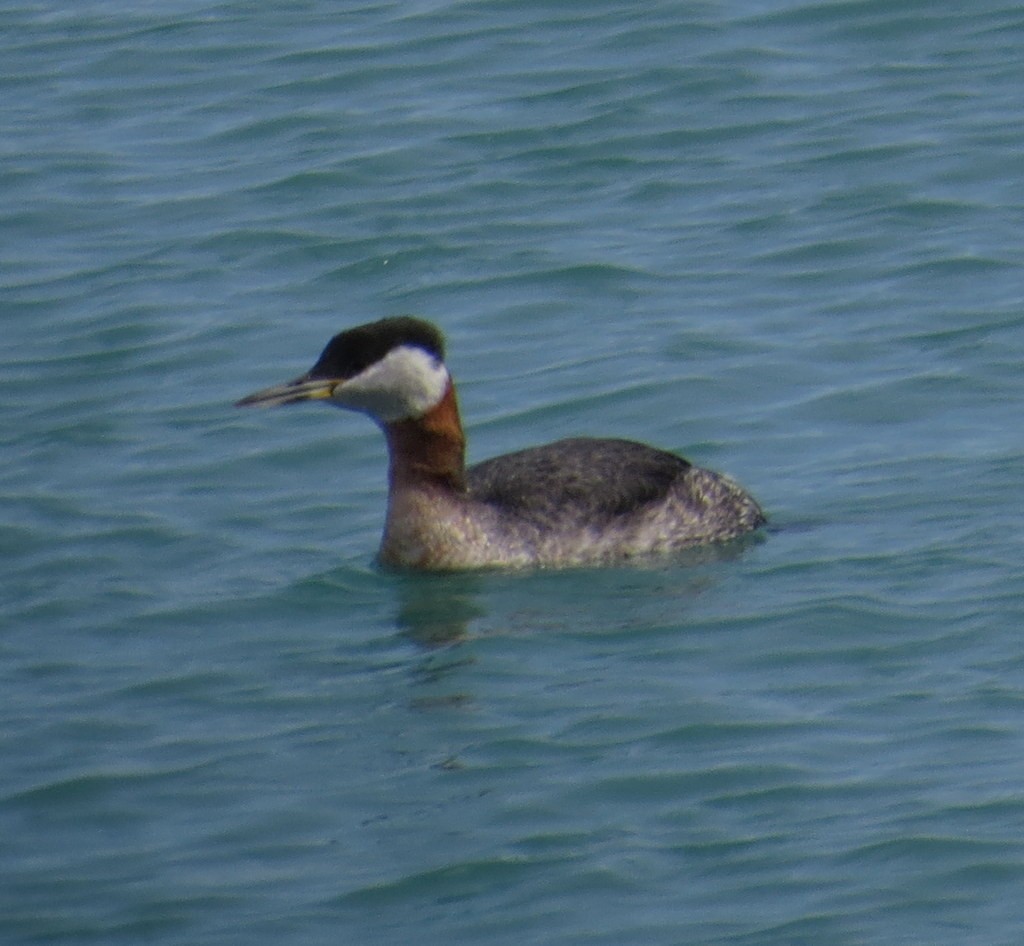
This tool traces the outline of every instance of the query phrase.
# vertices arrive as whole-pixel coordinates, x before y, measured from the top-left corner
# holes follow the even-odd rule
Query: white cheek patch
[[[444,364],[423,349],[413,346],[399,346],[358,375],[338,385],[331,400],[339,406],[367,413],[378,420],[386,423],[423,416],[441,401],[449,385],[449,374]]]

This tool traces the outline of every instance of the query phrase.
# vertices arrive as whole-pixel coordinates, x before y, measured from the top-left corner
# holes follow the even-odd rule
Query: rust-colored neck
[[[464,468],[465,442],[454,386],[450,381],[442,400],[426,414],[418,418],[389,423],[384,426],[390,457],[389,479],[392,488],[420,483],[435,483],[460,492],[465,489]]]

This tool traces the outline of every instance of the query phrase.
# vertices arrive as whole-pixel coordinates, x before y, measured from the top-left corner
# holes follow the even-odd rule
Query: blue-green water
[[[0,939],[3,943],[302,944],[1018,944],[1024,930],[1024,611],[1021,411],[1024,398],[1024,11],[1006,2],[458,3],[83,2],[0,5],[0,194],[3,436],[0,614]],[[374,568],[384,497],[383,440],[365,419],[320,409],[243,414],[229,406],[242,393],[298,374],[338,329],[393,312],[418,312],[446,329],[475,459],[569,434],[609,434],[649,440],[738,477],[771,512],[772,532],[730,553],[633,569],[415,578]]]

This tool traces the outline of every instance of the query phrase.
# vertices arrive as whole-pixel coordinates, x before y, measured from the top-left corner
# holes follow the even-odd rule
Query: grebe
[[[389,452],[389,487],[386,520],[379,556],[384,564],[428,570],[452,570],[507,566],[560,566],[604,563],[731,539],[760,527],[766,520],[757,502],[728,477],[700,468],[675,455],[636,442],[614,439],[569,439],[500,456],[468,468],[464,464],[465,441],[453,383],[444,362],[444,343],[440,331],[428,322],[405,316],[388,318],[344,331],[332,338],[311,370],[293,381],[253,393],[237,402],[237,406],[272,406],[317,400],[369,415],[384,429]]]

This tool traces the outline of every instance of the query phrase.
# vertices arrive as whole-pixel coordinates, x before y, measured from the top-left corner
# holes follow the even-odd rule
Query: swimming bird
[[[432,323],[402,315],[358,326],[334,335],[310,371],[289,382],[255,392],[237,402],[237,406],[275,406],[315,400],[369,415],[384,430],[389,454],[389,486],[385,527],[378,558],[384,564],[422,570],[458,570],[494,567],[557,566],[602,564],[731,539],[761,527],[766,518],[756,501],[729,477],[695,466],[679,456],[636,442],[618,439],[572,438],[503,455],[466,468],[465,439],[453,381],[446,366],[443,335]]]

